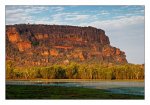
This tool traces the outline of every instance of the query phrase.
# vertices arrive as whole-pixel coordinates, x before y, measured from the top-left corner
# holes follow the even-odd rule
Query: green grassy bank
[[[48,86],[34,86],[16,85],[6,85],[6,99],[144,99],[144,96],[132,95],[116,94],[108,93],[107,91],[98,89],[81,88],[77,87],[66,87]]]

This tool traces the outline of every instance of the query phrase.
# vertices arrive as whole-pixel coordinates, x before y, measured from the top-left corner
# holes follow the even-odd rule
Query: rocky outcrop
[[[25,40],[27,40],[26,38],[24,41],[23,37],[22,39],[19,33],[16,28],[17,27],[10,27],[6,29],[6,33],[9,41],[13,44],[16,44],[18,48],[19,51],[25,51],[27,49],[31,48],[31,42]]]
[[[17,46],[19,50],[20,52],[21,50],[21,52],[26,50],[30,48],[31,48],[31,43],[29,42],[21,41],[23,42],[19,42],[18,41]]]
[[[6,31],[7,36],[10,42],[15,43],[20,41],[21,40],[18,32],[17,32],[15,27],[9,27]]]
[[[53,56],[58,56],[58,51],[54,49],[51,49],[50,51],[50,55]]]
[[[93,27],[80,27],[74,26],[52,25],[32,25],[20,24],[18,25],[7,25],[6,28],[6,36],[7,58],[12,59],[19,65],[26,65],[31,64],[40,66],[45,65],[49,65],[55,63],[64,63],[73,61],[78,62],[89,62],[94,60],[96,62],[114,63],[117,64],[127,63],[126,57],[124,52],[117,48],[111,46],[110,43],[108,36],[106,36],[104,30],[100,29],[97,29]]]

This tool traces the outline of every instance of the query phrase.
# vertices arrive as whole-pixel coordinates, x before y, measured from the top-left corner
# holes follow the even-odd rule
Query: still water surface
[[[10,80],[12,81],[6,81],[6,84],[11,85],[28,85],[45,86],[57,86],[74,87],[79,87],[88,88],[103,89],[109,91],[107,92],[122,94],[128,94],[139,95],[143,95],[144,97],[144,82],[134,81],[85,81],[87,82],[82,81],[78,82],[75,81],[71,82],[66,82],[66,81],[64,82],[60,81],[62,82],[55,81],[57,82],[53,81],[54,82],[50,81],[39,81],[41,80],[37,81],[38,80],[34,81],[14,81]]]

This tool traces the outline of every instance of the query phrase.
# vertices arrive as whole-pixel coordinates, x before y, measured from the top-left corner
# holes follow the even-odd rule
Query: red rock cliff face
[[[50,25],[29,25],[21,24],[19,25],[10,25],[6,26],[6,45],[8,50],[7,53],[7,58],[11,58],[15,61],[20,61],[17,65],[26,65],[30,64],[37,65],[47,65],[55,63],[61,63],[65,61],[72,62],[70,61],[83,62],[89,62],[94,60],[96,62],[116,63],[118,64],[127,63],[126,57],[124,52],[123,52],[119,49],[111,46],[109,40],[108,36],[106,36],[104,31],[100,29],[97,29],[93,27],[82,27],[72,26]],[[9,46],[11,45],[12,47]]]
[[[17,27],[10,27],[8,28],[7,28],[6,32],[8,40],[13,44],[16,44],[20,52],[21,51],[25,51],[27,49],[31,48],[31,44],[28,40],[28,42],[22,38],[21,37],[19,33],[16,28]]]
[[[20,36],[18,32],[17,32],[15,27],[9,27],[6,32],[7,35],[10,42],[15,43],[19,41],[20,41]]]

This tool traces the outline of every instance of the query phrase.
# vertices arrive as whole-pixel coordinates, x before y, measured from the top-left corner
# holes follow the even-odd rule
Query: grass
[[[108,93],[107,91],[98,89],[81,88],[77,87],[68,87],[50,86],[40,86],[22,85],[6,85],[6,99],[144,99],[144,96],[133,95],[117,94]]]

